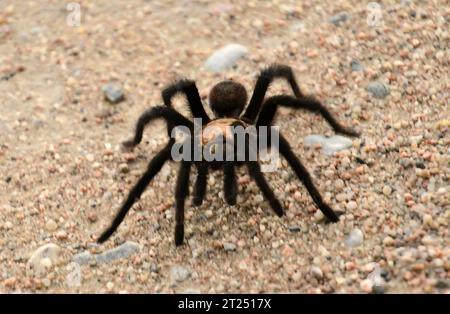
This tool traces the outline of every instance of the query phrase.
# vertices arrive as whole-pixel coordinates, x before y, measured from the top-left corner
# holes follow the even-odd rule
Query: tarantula
[[[241,115],[247,102],[247,92],[243,85],[234,81],[226,80],[215,85],[209,93],[209,103],[215,118],[211,120],[205,111],[198,90],[194,81],[185,79],[180,80],[169,86],[162,91],[162,96],[165,106],[158,106],[150,108],[139,117],[133,139],[123,143],[125,147],[132,148],[141,142],[145,126],[153,120],[160,118],[164,119],[167,123],[169,134],[176,126],[183,126],[192,130],[194,123],[172,108],[171,99],[179,93],[185,94],[189,108],[194,118],[201,118],[203,131],[210,126],[218,126],[222,131],[221,136],[228,137],[226,130],[228,126],[235,125],[247,126],[252,125],[258,129],[263,126],[271,126],[279,105],[295,109],[303,109],[319,114],[328,122],[335,132],[350,136],[360,136],[357,132],[349,128],[343,127],[321,103],[313,97],[304,95],[299,88],[291,68],[283,65],[272,65],[262,71],[258,77],[254,91],[245,112]],[[201,205],[205,196],[207,177],[209,169],[215,170],[220,169],[224,171],[224,195],[228,204],[232,205],[236,204],[237,186],[235,168],[241,165],[246,165],[251,176],[276,214],[281,217],[283,213],[283,208],[265,179],[258,160],[230,161],[208,161],[203,158],[199,161],[181,160],[175,190],[175,242],[177,246],[183,244],[184,234],[184,218],[185,200],[189,192],[189,177],[193,164],[197,169],[197,176],[193,192],[193,204],[197,206]],[[116,230],[133,204],[138,200],[150,182],[168,160],[172,160],[171,149],[175,142],[174,138],[169,136],[169,142],[150,162],[146,171],[134,186],[108,229],[99,237],[98,242],[103,244]],[[292,151],[288,142],[283,135],[279,134],[278,150],[292,168],[297,176],[303,183],[317,206],[328,220],[332,222],[337,222],[339,217],[323,200],[313,182],[309,173]],[[283,95],[272,96],[264,100],[268,87],[275,78],[283,78],[288,82],[295,96]],[[205,134],[202,132],[201,145],[205,145]]]

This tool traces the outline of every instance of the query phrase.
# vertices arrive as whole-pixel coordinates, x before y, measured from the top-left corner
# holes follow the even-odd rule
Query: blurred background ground
[[[379,1],[380,11],[363,1],[80,1],[81,26],[68,26],[65,1],[2,1],[0,7],[0,292],[124,292],[143,293],[166,292],[304,292],[308,293],[351,292],[449,292],[450,127],[449,32],[450,8],[447,1]],[[334,134],[321,118],[307,113],[282,110],[277,121],[329,204],[345,213],[338,224],[324,224],[309,195],[284,162],[280,170],[267,176],[288,213],[281,219],[274,215],[244,170],[239,171],[240,192],[237,206],[227,206],[223,199],[220,172],[210,177],[205,203],[196,209],[188,199],[186,214],[187,239],[182,247],[176,249],[173,242],[173,190],[177,164],[167,164],[126,218],[114,237],[103,246],[94,246],[94,240],[109,223],[126,194],[144,170],[148,161],[166,142],[164,123],[155,123],[146,130],[144,141],[132,154],[121,151],[120,143],[131,136],[136,119],[145,108],[161,103],[160,89],[181,76],[195,80],[206,103],[209,89],[225,77],[241,81],[251,92],[257,73],[273,61],[292,66],[302,89],[319,97],[342,123],[363,132],[350,148],[329,156],[303,145],[303,138],[310,134]],[[246,46],[249,52],[228,70],[213,74],[202,66],[210,55],[230,42]],[[91,258],[82,264],[80,257],[107,251],[123,244],[135,254],[105,263]],[[126,100],[114,105],[104,100],[102,86],[112,82],[122,89]],[[286,83],[276,82],[269,93],[290,92]],[[184,107],[180,97],[176,108]]]

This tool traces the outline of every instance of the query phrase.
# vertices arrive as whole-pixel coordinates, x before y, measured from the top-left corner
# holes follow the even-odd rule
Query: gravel
[[[227,242],[223,244],[223,246],[224,250],[229,252],[230,251],[235,251],[236,249],[236,245],[233,243],[229,243]]]
[[[296,233],[301,231],[301,228],[298,226],[289,226],[288,230],[293,233]]]
[[[323,274],[322,270],[318,267],[316,266],[312,266],[310,272],[311,270],[311,273],[315,278],[319,280],[323,278]]]
[[[364,67],[358,60],[354,59],[353,59],[350,64],[351,70],[354,72],[359,72],[364,71]]]

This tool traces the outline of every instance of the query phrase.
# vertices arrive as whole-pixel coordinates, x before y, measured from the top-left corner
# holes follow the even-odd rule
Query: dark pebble
[[[338,25],[343,22],[347,21],[349,18],[349,13],[344,11],[345,12],[341,12],[333,16],[329,19],[329,22],[334,25]]]
[[[381,269],[380,272],[380,276],[384,278],[386,280],[390,279],[389,278],[389,272],[385,269]]]
[[[291,226],[288,228],[290,232],[295,233],[300,232],[301,230],[299,226]]]
[[[371,93],[373,97],[379,99],[383,99],[389,95],[390,93],[390,91],[389,86],[377,81],[373,81],[367,85],[366,90]]]
[[[385,290],[384,286],[382,285],[375,285],[374,287],[373,285],[372,292],[374,294],[384,294]]]
[[[438,280],[435,285],[436,288],[441,289],[446,289],[448,287],[448,283],[446,281],[442,280]]]
[[[353,59],[350,64],[351,68],[352,71],[355,72],[360,72],[364,70],[364,69],[363,65],[358,61],[359,60]]]
[[[152,264],[150,267],[150,272],[154,273],[158,273],[159,272],[159,268],[157,264]]]
[[[416,163],[416,168],[425,169],[426,167],[424,163],[420,161],[419,161],[417,162]]]

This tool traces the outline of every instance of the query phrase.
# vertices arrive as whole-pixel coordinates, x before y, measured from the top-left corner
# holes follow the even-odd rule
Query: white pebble
[[[351,201],[347,203],[346,208],[349,210],[355,210],[357,207],[357,203],[355,201]]]
[[[364,237],[364,236],[363,232],[359,229],[353,229],[350,233],[346,239],[346,245],[349,247],[355,247],[359,246],[363,243]]]

